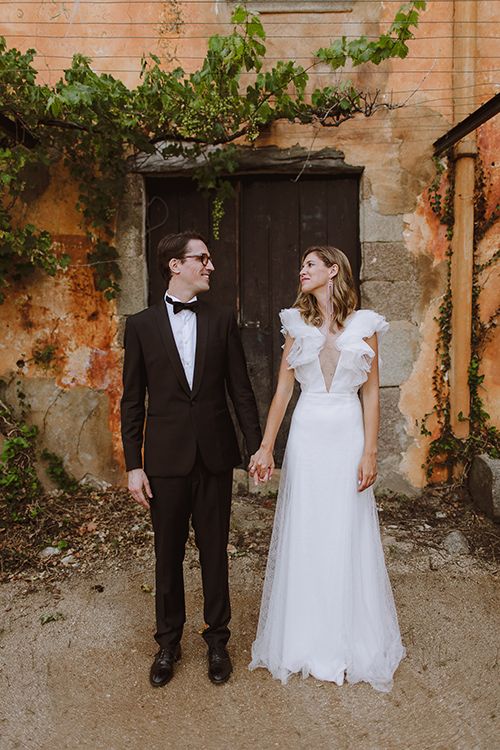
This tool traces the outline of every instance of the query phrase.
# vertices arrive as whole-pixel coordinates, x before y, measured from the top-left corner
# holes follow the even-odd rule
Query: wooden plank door
[[[332,244],[343,250],[350,260],[357,281],[360,264],[359,237],[358,181],[356,176],[328,178],[322,177],[304,178],[296,182],[285,176],[270,177],[262,176],[241,179],[240,194],[240,322],[249,368],[261,414],[266,415],[275,386],[282,352],[283,338],[281,334],[278,314],[281,309],[292,306],[298,292],[298,276],[302,254],[309,246]],[[292,411],[297,395],[297,391],[287,412],[276,446],[276,459],[281,464]]]
[[[205,297],[237,309],[238,284],[237,223],[237,203],[236,199],[227,202],[225,215],[220,226],[220,240],[213,239],[213,231],[210,202],[205,194],[197,189],[196,184],[189,178],[175,178],[153,177],[147,179],[146,245],[149,289],[149,304],[154,304],[162,298],[165,290],[165,284],[159,272],[157,260],[157,246],[160,239],[168,233],[175,233],[187,230],[194,230],[204,235],[208,241],[216,270],[211,279],[211,288]]]

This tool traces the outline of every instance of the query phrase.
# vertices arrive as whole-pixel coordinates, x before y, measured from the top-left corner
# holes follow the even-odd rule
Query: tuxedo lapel
[[[207,349],[209,325],[209,315],[206,305],[200,302],[199,309],[197,315],[197,332],[195,362],[192,396],[195,396],[198,391],[201,384]]]
[[[181,386],[187,395],[191,396],[191,390],[187,381],[182,363],[178,351],[173,334],[166,306],[163,300],[155,306],[155,314],[161,337],[172,366]]]

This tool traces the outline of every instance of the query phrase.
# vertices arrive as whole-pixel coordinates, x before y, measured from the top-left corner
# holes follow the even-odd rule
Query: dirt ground
[[[0,747],[45,750],[75,748],[98,750],[178,750],[271,750],[275,748],[334,750],[440,750],[496,748],[500,743],[498,606],[499,602],[498,570],[490,555],[468,554],[450,554],[440,545],[447,528],[428,522],[437,515],[431,508],[426,519],[414,513],[399,519],[390,503],[381,514],[385,551],[408,655],[396,673],[393,692],[381,695],[365,684],[338,686],[296,676],[284,687],[263,670],[247,671],[256,624],[273,504],[235,498],[230,553],[233,616],[230,649],[236,671],[228,684],[214,687],[206,676],[205,645],[199,633],[202,626],[202,595],[196,551],[191,544],[186,556],[187,622],[183,642],[183,658],[170,685],[155,691],[148,684],[148,672],[156,647],[152,638],[154,613],[152,539],[145,515],[132,527],[142,540],[135,545],[126,534],[119,543],[108,544],[98,518],[81,531],[81,538],[95,537],[99,543],[91,556],[82,546],[62,564],[60,556],[36,570],[18,572],[0,587],[1,628],[0,633]]]

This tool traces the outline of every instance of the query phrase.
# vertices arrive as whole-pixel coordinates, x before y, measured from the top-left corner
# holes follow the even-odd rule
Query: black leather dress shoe
[[[172,678],[174,673],[174,663],[180,660],[181,656],[181,650],[180,643],[176,646],[165,648],[161,648],[156,655],[150,671],[150,682],[153,687],[161,687],[168,683]]]
[[[226,648],[222,645],[218,646],[209,647],[208,654],[208,676],[212,683],[217,684],[223,684],[228,680],[232,672],[232,663]]]

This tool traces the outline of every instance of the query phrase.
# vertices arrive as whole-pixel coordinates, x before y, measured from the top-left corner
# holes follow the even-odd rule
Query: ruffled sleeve
[[[285,336],[287,335],[294,339],[293,343],[287,358],[289,369],[294,369],[302,365],[308,364],[316,359],[324,342],[324,337],[319,329],[304,322],[298,309],[295,308],[283,309],[279,314],[282,326],[281,333]]]
[[[345,329],[341,336],[347,340],[355,338],[369,338],[375,333],[383,335],[388,329],[389,325],[384,317],[376,312],[368,309],[364,309],[354,312]]]
[[[351,386],[358,387],[366,381],[375,355],[374,351],[365,340],[377,333],[380,342],[381,336],[388,330],[389,325],[383,316],[371,310],[357,310],[346,322],[345,328],[336,341],[337,348],[342,352],[342,367],[349,377]],[[379,366],[381,361],[379,356]]]

